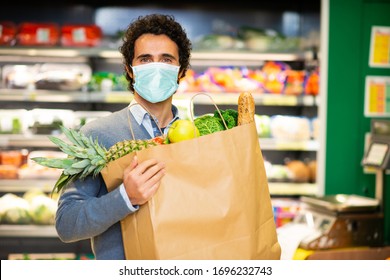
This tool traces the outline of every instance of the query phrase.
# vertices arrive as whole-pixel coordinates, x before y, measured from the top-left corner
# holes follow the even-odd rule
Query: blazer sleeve
[[[61,240],[65,242],[72,242],[90,238],[101,234],[114,224],[118,222],[129,214],[133,213],[134,209],[130,209],[127,205],[118,188],[108,193],[103,178],[99,175],[95,178],[90,176],[83,180],[79,180],[66,186],[60,197],[56,217],[56,230]]]

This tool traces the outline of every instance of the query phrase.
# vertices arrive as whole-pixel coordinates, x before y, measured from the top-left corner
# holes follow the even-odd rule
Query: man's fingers
[[[130,164],[125,168],[125,172],[129,172],[135,168],[136,168],[136,167],[138,164],[138,160],[137,156],[134,156]]]

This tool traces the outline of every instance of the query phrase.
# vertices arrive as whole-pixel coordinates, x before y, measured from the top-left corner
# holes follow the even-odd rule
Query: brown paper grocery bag
[[[165,162],[167,171],[155,196],[138,210],[121,221],[121,225],[126,259],[211,259],[248,259],[280,259],[281,250],[277,238],[271,202],[262,154],[260,148],[255,123],[251,123],[227,130],[172,144],[152,147],[137,153],[139,161],[156,158]],[[110,191],[121,183],[122,171],[130,162],[135,153],[133,153],[111,163],[101,172]]]

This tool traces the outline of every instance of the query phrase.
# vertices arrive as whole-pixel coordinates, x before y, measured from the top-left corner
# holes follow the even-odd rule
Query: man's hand
[[[150,159],[138,164],[138,158],[135,156],[129,166],[124,170],[123,181],[126,191],[132,205],[141,205],[146,203],[156,192],[160,184],[161,179],[165,173],[165,166],[163,162],[159,162],[155,159]]]

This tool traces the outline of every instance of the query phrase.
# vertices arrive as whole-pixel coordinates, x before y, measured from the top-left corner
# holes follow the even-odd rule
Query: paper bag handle
[[[164,134],[159,126],[157,121],[154,116],[150,113],[148,109],[141,104],[139,103],[134,103],[127,106],[129,107],[128,114],[128,121],[130,130],[133,140],[136,140],[135,137],[131,121],[130,120],[130,108],[135,105],[139,105],[140,106],[149,114],[151,118],[155,123],[159,130],[161,134],[161,136],[165,138]]]
[[[193,103],[193,99],[197,96],[201,95],[205,95],[208,96],[218,112],[218,113],[220,116],[224,126],[227,131],[228,127],[220,111],[220,110],[217,105],[213,99],[210,95],[206,93],[200,92],[201,93],[197,93],[192,96],[190,102],[190,113],[191,121],[194,123]]]

